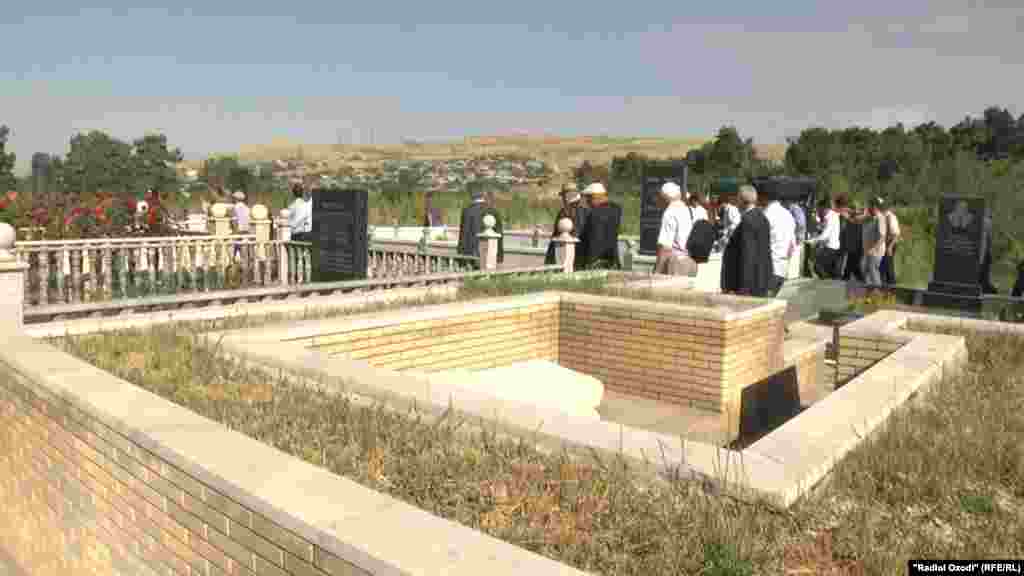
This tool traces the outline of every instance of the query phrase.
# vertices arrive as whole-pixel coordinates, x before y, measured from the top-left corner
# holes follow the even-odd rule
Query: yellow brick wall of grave
[[[562,366],[595,376],[611,391],[715,411],[720,407],[722,393],[722,351],[724,336],[723,323],[679,315],[653,314],[609,304],[599,305],[562,302],[560,315],[559,362]]]
[[[361,330],[316,338],[317,349],[325,353],[344,355],[352,359],[366,360],[371,365],[399,370],[413,370],[429,372],[459,368],[472,370],[492,368],[533,359],[557,361],[559,323],[557,302],[524,306],[508,310],[477,312],[430,320],[412,321],[379,328]]]
[[[851,380],[904,345],[900,341],[880,335],[873,337],[861,334],[854,337],[844,336],[840,332],[839,352],[836,359],[837,367],[833,381],[833,387],[838,388]]]
[[[597,377],[612,391],[718,412],[724,411],[727,403],[738,400],[738,395],[726,392],[760,381],[782,368],[782,311],[732,325],[722,321],[677,315],[654,314],[608,305],[600,306],[562,302],[558,360],[561,365]]]
[[[34,575],[98,575],[121,574],[203,576],[244,575],[348,576],[369,574],[214,490],[151,453],[99,421],[0,365],[0,508],[0,545],[27,571]]]

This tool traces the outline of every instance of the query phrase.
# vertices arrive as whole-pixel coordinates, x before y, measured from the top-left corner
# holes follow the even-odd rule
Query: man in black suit
[[[479,257],[479,234],[481,233],[484,204],[484,197],[482,191],[474,190],[471,194],[471,204],[464,208],[461,215],[457,251],[459,255]]]
[[[773,286],[773,268],[770,244],[770,224],[761,210],[757,208],[757,191],[751,186],[745,185],[740,188],[739,195],[742,213],[740,223],[728,240],[723,256],[721,278],[721,289],[723,293],[732,293],[749,296],[765,297],[769,295]]]
[[[622,207],[609,201],[607,191],[600,182],[589,185],[582,194],[589,199],[590,208],[580,239],[579,250],[582,258],[581,269],[621,269],[621,264],[618,248],[618,232],[622,217]]]

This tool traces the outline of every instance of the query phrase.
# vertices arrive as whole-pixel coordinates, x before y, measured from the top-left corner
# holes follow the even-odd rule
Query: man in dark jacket
[[[581,196],[574,181],[563,186],[561,194],[562,206],[555,219],[552,231],[552,240],[558,235],[558,222],[563,218],[569,218],[573,223],[572,236],[578,238],[582,232],[589,210],[581,204]],[[556,264],[556,242],[549,242],[545,257],[545,265],[551,265]],[[575,268],[578,268],[582,259],[577,259]]]
[[[740,224],[730,236],[723,255],[721,278],[721,292],[761,297],[768,296],[773,285],[773,270],[770,243],[770,224],[760,209],[756,208],[757,200],[757,192],[752,186],[746,185],[741,187],[739,194],[741,206]]]
[[[618,232],[622,217],[622,208],[608,200],[607,191],[601,183],[593,183],[584,190],[583,195],[590,198],[590,209],[580,237],[579,254],[582,258],[581,269],[620,269],[621,265],[618,248]]]
[[[482,221],[484,205],[484,197],[482,191],[474,190],[471,194],[471,204],[463,209],[461,215],[457,251],[459,255],[479,257],[479,235],[482,230]]]
[[[850,202],[846,225],[841,238],[841,250],[845,255],[845,265],[842,279],[847,282],[852,278],[861,283],[865,283],[862,265],[863,257],[863,227],[864,215],[857,204]]]

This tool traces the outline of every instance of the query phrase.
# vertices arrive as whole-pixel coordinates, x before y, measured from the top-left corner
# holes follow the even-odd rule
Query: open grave
[[[722,446],[761,435],[820,397],[824,343],[811,339],[784,341],[783,324],[785,302],[689,292],[674,303],[560,291],[365,315],[355,318],[301,323],[272,332],[231,334],[231,341],[243,349],[262,348],[283,360],[312,354],[343,363],[344,370],[366,385],[399,394],[421,390],[433,397],[452,397],[457,403],[470,394],[592,420],[606,421]]]

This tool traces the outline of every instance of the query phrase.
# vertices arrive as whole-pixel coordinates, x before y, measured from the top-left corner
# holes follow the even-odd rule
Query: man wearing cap
[[[603,184],[596,182],[587,186],[582,194],[589,199],[590,208],[580,238],[580,254],[582,258],[581,269],[603,268],[608,269],[620,269],[621,265],[618,248],[618,232],[622,216],[622,207],[608,201],[608,194]]]
[[[753,186],[744,185],[739,188],[739,197],[742,211],[739,224],[729,237],[722,257],[721,288],[722,292],[759,297],[767,296],[774,286],[774,273],[771,250],[770,225],[762,211],[757,209],[757,193]]]
[[[484,202],[484,196],[481,190],[474,188],[471,192],[471,204],[463,209],[461,215],[457,251],[459,255],[479,257],[479,236],[481,232]]]
[[[662,185],[657,199],[659,206],[663,211],[657,243],[655,273],[672,275],[695,276],[698,269],[697,263],[689,256],[686,247],[696,216],[683,199],[683,194],[679,185],[673,182],[668,182]]]
[[[552,239],[558,235],[558,222],[563,218],[569,218],[573,223],[572,235],[578,238],[585,224],[589,209],[581,205],[582,197],[575,183],[571,182],[563,185],[561,195],[562,206],[555,220],[552,235]],[[549,242],[545,258],[545,265],[551,265],[556,264],[556,246],[554,242]],[[576,262],[578,269],[579,258]]]

